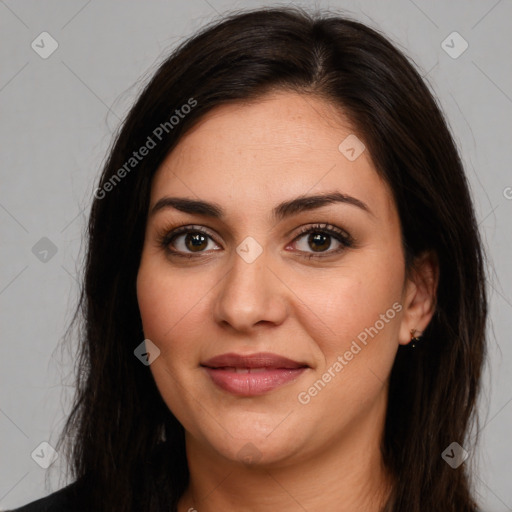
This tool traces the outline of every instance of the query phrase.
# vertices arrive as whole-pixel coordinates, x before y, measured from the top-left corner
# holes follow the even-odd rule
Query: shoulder
[[[79,487],[78,482],[75,482],[45,497],[32,502],[18,508],[6,511],[7,512],[86,512],[86,510],[83,506],[83,497],[79,491]]]

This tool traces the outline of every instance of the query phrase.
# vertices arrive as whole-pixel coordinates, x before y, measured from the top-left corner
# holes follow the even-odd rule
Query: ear
[[[406,280],[402,297],[403,312],[399,332],[399,343],[406,346],[411,340],[411,330],[416,330],[415,336],[421,336],[430,322],[435,311],[439,273],[439,265],[436,253],[431,250],[422,254],[416,258],[411,269],[409,277]]]

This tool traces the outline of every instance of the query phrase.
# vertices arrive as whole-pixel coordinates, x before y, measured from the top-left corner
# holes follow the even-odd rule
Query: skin
[[[367,149],[354,161],[349,161],[337,147],[353,131],[347,119],[322,99],[309,95],[280,91],[253,102],[219,106],[210,112],[182,138],[154,175],[149,211],[164,195],[215,202],[226,211],[222,220],[165,207],[149,217],[137,282],[138,299],[145,335],[162,351],[149,368],[168,407],[185,428],[191,483],[179,504],[179,512],[194,508],[200,512],[224,510],[243,511],[378,511],[393,484],[383,465],[379,449],[387,406],[388,379],[399,344],[410,343],[412,328],[422,333],[433,315],[437,278],[435,259],[428,254],[418,262],[418,270],[406,280],[399,219],[388,185],[378,176]],[[271,352],[308,364],[309,368],[297,379],[256,398],[235,396],[216,387],[199,363],[227,351],[242,354]],[[346,352],[360,333],[377,322],[396,303],[402,309],[348,362],[307,404],[299,403],[298,394],[308,390]],[[278,203],[301,196],[335,192],[351,195],[367,204],[371,213],[351,204],[333,203],[314,210],[304,210],[276,222],[269,214]],[[158,241],[158,234],[185,225],[206,227],[212,238],[198,254],[181,234],[173,243],[174,249],[193,255],[190,259],[169,255]],[[349,233],[356,243],[336,254],[341,244],[329,236],[323,257],[307,259],[303,255],[320,254],[298,228],[326,222]],[[249,264],[235,250],[248,235],[255,239],[263,252]],[[248,449],[253,455],[252,463],[241,459]]]

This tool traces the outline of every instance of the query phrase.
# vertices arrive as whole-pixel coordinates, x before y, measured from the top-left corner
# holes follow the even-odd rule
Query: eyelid
[[[354,239],[347,231],[336,226],[328,223],[314,223],[314,224],[301,227],[299,232],[295,237],[294,241],[301,236],[308,233],[317,232],[324,232],[333,236],[338,236],[345,241],[350,243],[354,243]]]
[[[199,232],[204,234],[211,238],[217,245],[221,245],[215,240],[215,237],[209,229],[199,225],[182,225],[175,228],[171,227],[164,227],[162,230],[158,230],[156,236],[158,245],[163,246],[168,246],[174,238],[182,234],[186,234],[190,232]]]
[[[309,259],[315,258],[318,259],[339,254],[354,245],[355,241],[351,235],[346,231],[334,225],[327,223],[315,223],[301,227],[293,239],[287,246],[294,243],[307,234],[312,233],[323,233],[335,239],[341,244],[341,248],[317,253],[304,251],[298,251],[300,255]],[[169,244],[180,235],[197,232],[204,234],[212,240],[215,244],[220,245],[216,240],[216,236],[206,227],[199,225],[182,225],[177,227],[169,227],[158,231],[156,236],[158,245],[164,248],[172,256],[181,256],[189,258],[194,257],[205,257],[201,255],[207,255],[211,252],[201,251],[196,253],[190,252],[182,253],[184,252],[169,249]]]
[[[321,260],[321,259],[339,255],[347,249],[355,246],[355,240],[348,232],[329,223],[318,223],[302,227],[291,243],[293,244],[306,235],[312,233],[322,233],[335,239],[340,245],[339,249],[316,252],[302,251],[298,251],[300,256],[310,260],[312,259]]]

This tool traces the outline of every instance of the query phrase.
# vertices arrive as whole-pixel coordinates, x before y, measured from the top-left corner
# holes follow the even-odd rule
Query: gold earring
[[[411,341],[410,339],[411,346],[412,348],[416,348],[416,344],[420,341],[420,337],[415,335],[417,331],[415,329],[411,329],[410,333],[411,335]]]

